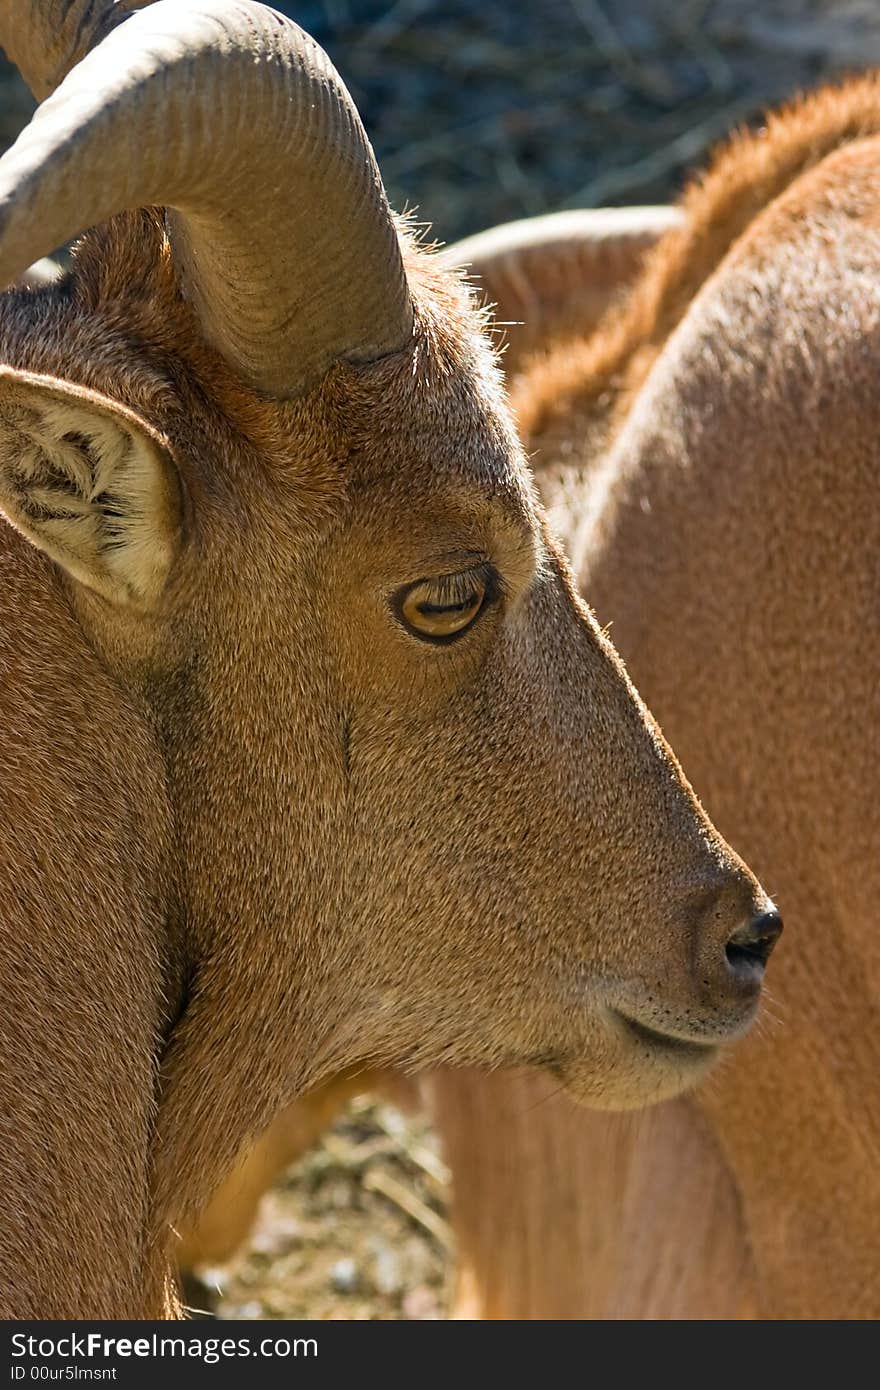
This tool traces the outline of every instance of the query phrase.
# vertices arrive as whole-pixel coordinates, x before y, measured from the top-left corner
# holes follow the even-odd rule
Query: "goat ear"
[[[180,546],[182,507],[179,475],[168,451],[150,427],[131,412],[108,399],[66,382],[4,367],[0,369],[0,510],[29,540],[79,582],[116,603],[149,606],[159,597]]]

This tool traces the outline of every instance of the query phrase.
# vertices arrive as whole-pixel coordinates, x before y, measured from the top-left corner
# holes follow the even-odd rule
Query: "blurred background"
[[[377,153],[393,207],[413,209],[446,242],[502,221],[563,208],[668,200],[718,139],[738,125],[760,121],[762,111],[804,88],[880,62],[879,0],[306,0],[281,6],[325,47],[351,89]],[[191,1302],[226,1317],[435,1318],[446,1315],[455,1255],[445,1213],[449,1179],[429,1130],[416,1119],[385,1103],[358,1099],[320,1145],[293,1167],[265,1201],[249,1244],[228,1266],[205,1270],[190,1292]],[[30,114],[33,103],[12,69],[0,62],[0,147],[10,143]]]

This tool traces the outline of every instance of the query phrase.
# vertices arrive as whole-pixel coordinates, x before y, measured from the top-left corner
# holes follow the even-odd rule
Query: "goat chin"
[[[551,1069],[561,1083],[566,1096],[580,1106],[602,1111],[624,1111],[638,1109],[676,1097],[692,1089],[706,1078],[721,1055],[722,1049],[719,1045],[690,1043],[675,1039],[662,1039],[657,1034],[655,1038],[643,1037],[626,1039],[615,1053],[612,1064],[597,1077],[595,1070],[564,1060]]]

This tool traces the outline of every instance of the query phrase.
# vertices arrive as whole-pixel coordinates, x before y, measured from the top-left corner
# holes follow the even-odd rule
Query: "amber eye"
[[[412,634],[424,640],[443,643],[461,636],[469,629],[485,605],[489,587],[485,574],[475,570],[439,578],[419,581],[399,595],[395,606],[402,621]]]

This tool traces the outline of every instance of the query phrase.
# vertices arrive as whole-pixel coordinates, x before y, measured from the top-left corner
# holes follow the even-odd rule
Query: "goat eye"
[[[400,618],[411,634],[423,640],[439,643],[452,641],[461,636],[471,627],[486,603],[488,588],[486,577],[478,572],[472,571],[418,582],[399,594],[396,606]]]

